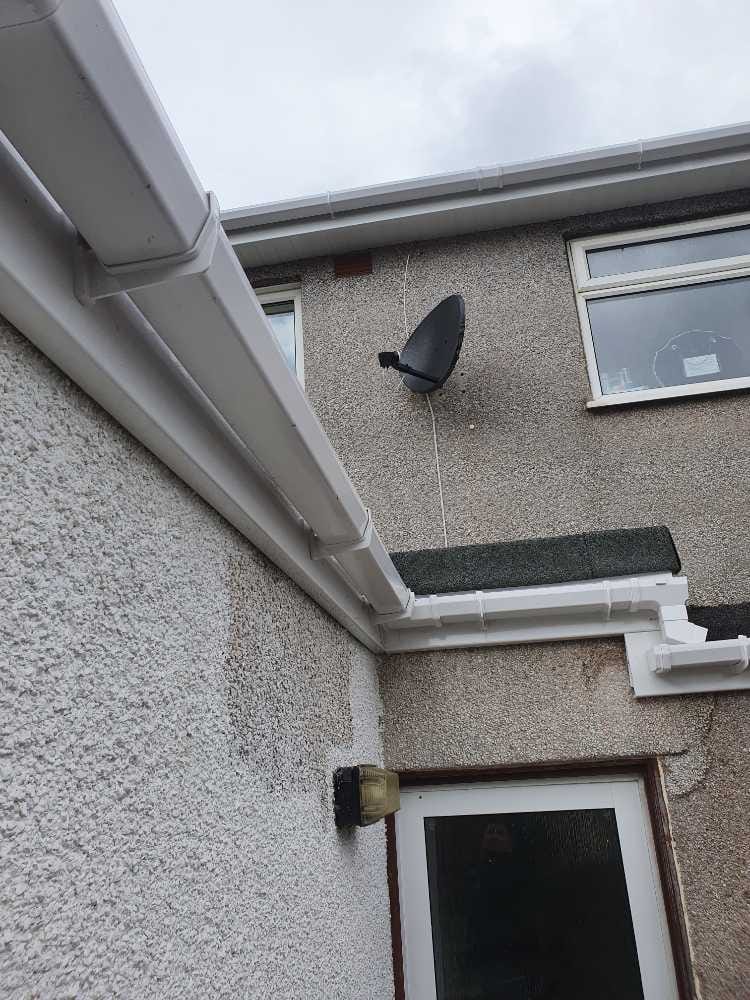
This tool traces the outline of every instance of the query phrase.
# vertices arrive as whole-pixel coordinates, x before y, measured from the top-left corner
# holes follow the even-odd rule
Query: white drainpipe
[[[250,451],[270,479],[311,528],[317,557],[334,559],[353,586],[378,613],[404,610],[411,597],[299,384],[286,365],[266,319],[219,222],[217,202],[207,198],[141,66],[114,8],[105,0],[0,0],[0,126],[89,245],[78,254],[76,282],[80,297],[91,302],[125,291]]]
[[[648,662],[651,669],[655,674],[665,674],[671,671],[710,667],[725,669],[734,674],[739,674],[747,670],[750,662],[750,640],[745,636],[739,636],[735,639],[714,641],[707,643],[687,643],[683,645],[673,645],[663,644],[655,646],[649,653]]]

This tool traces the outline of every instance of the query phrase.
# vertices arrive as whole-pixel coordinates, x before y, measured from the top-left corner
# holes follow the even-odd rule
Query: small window
[[[578,1000],[678,1000],[677,983],[642,778],[624,775],[610,778],[535,779],[494,784],[405,788],[395,821],[401,923],[406,993],[409,1000],[496,1000],[528,1000],[547,997]]]
[[[296,286],[277,286],[273,288],[256,290],[256,295],[268,319],[275,337],[290,368],[294,371],[304,385],[304,362],[301,311],[301,289]]]
[[[750,216],[744,215],[572,241],[568,246],[593,397],[590,407],[706,393],[750,387]]]

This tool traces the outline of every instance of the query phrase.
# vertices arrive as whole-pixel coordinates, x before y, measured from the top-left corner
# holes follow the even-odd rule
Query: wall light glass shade
[[[396,773],[378,767],[372,764],[361,764],[356,766],[337,769],[334,774],[334,813],[337,826],[365,826],[377,822],[400,808],[399,778]]]

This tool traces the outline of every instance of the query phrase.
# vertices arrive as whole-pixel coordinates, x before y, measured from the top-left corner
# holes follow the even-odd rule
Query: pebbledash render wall
[[[0,996],[5,1000],[84,998],[289,998],[293,1000],[348,1000],[359,995],[388,1000],[393,993],[383,827],[337,834],[332,817],[330,775],[337,764],[382,758],[376,660],[11,328],[0,328],[0,407],[2,542],[0,727],[2,731],[0,811],[3,874],[0,880]]]
[[[442,542],[429,413],[424,398],[411,395],[377,365],[377,350],[398,349],[403,342],[402,285],[408,253],[407,311],[411,327],[444,295],[459,291],[467,302],[467,330],[460,362],[445,390],[434,394],[450,545],[666,523],[674,534],[695,605],[750,601],[750,395],[727,395],[669,404],[587,412],[589,389],[566,251],[566,238],[749,209],[749,191],[462,237],[374,250],[372,275],[336,279],[331,260],[323,258],[251,271],[253,284],[301,280],[307,392],[390,549],[438,547]],[[695,963],[704,1000],[733,1000],[746,994],[750,975],[750,701],[742,694],[635,701],[630,693],[622,644],[611,640],[399,655],[382,662],[386,764],[401,770],[656,755],[661,757]]]

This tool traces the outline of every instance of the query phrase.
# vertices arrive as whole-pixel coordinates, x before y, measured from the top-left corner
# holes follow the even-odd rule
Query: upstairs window
[[[588,407],[700,394],[750,387],[750,215],[741,215],[572,241],[568,246],[593,397]]]
[[[300,381],[304,384],[304,363],[301,310],[301,289],[296,284],[256,290],[257,297],[270,323],[274,335],[290,368],[295,371]]]

